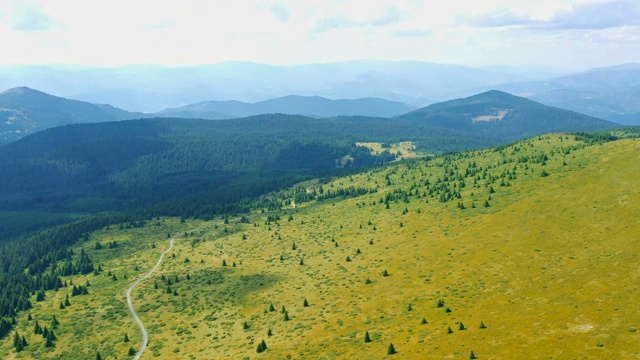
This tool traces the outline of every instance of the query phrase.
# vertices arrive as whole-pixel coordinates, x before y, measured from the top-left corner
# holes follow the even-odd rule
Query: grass
[[[258,209],[247,224],[221,221],[180,223],[177,219],[156,220],[139,229],[104,228],[74,250],[78,255],[81,247],[104,269],[103,274],[67,278],[80,285],[90,280],[89,294],[71,298],[72,306],[60,311],[58,305],[69,289],[48,293],[46,301],[37,303],[31,314],[44,326],[54,313],[61,323],[55,349],[44,349],[42,338],[33,334],[33,322],[20,313],[17,329],[30,342],[26,350],[16,354],[8,340],[0,346],[0,358],[88,359],[99,350],[103,358],[125,358],[130,345],[137,349],[141,335],[127,311],[124,293],[131,282],[148,271],[168,244],[167,233],[182,235],[154,277],[140,284],[134,293],[135,306],[150,332],[149,348],[142,359],[270,358],[274,359],[467,358],[472,351],[480,359],[525,358],[638,358],[638,329],[640,325],[637,241],[640,206],[638,140],[623,140],[589,147],[564,135],[550,135],[499,148],[452,155],[431,160],[405,161],[323,184],[325,189],[355,186],[378,188],[376,194],[297,204],[278,213],[280,221],[269,221]],[[440,203],[441,192],[428,193],[439,179],[449,191],[459,192],[461,197]],[[114,249],[94,250],[96,240],[103,245],[114,240],[120,245]],[[480,169],[476,186],[473,176],[464,176],[466,168]],[[267,345],[266,352],[255,351],[263,339]],[[391,342],[398,354],[386,355]],[[106,276],[107,271],[117,274],[117,282]],[[132,343],[121,341],[126,332]],[[547,155],[543,163],[532,160]],[[368,330],[371,342],[363,341]],[[283,306],[290,320],[284,321]]]

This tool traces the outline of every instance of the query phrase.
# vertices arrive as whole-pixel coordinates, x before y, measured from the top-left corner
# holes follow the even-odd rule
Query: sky
[[[585,69],[640,61],[640,0],[428,0],[360,1],[338,0],[294,1],[214,0],[0,0],[0,41],[2,45],[0,64],[66,64],[107,67],[135,64],[157,64],[169,66],[186,66],[233,61],[245,61],[281,65],[336,62],[365,59],[388,60],[409,60],[477,66],[502,64],[516,66],[529,65],[550,66],[568,69]]]

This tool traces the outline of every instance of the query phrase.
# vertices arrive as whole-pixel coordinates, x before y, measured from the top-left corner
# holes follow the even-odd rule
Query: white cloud
[[[15,1],[10,4],[8,12],[8,22],[11,28],[18,31],[44,31],[52,29],[54,26],[54,22],[44,9],[40,3],[29,1]]]
[[[366,2],[350,0],[320,0],[311,2],[288,0],[254,0],[234,1],[212,0],[110,0],[67,0],[18,2],[11,0],[0,0],[0,36],[7,51],[0,59],[1,63],[78,63],[98,65],[118,65],[130,63],[158,63],[168,65],[188,65],[237,60],[282,64],[324,62],[358,59],[406,59],[452,63],[531,63],[531,59],[547,65],[561,60],[570,63],[611,63],[617,61],[600,52],[605,46],[609,54],[625,54],[625,61],[635,58],[640,62],[640,48],[637,43],[640,32],[640,16],[636,0],[523,0],[515,2],[503,0],[464,1],[370,0]],[[14,11],[16,4],[25,4],[22,11]]]

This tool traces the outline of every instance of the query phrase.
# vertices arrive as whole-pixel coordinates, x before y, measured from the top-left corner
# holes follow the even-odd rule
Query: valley
[[[263,196],[256,204],[278,201],[283,206],[275,211],[256,206],[245,216],[219,215],[210,220],[156,217],[140,227],[110,225],[97,230],[72,247],[74,263],[84,251],[93,262],[97,272],[61,277],[69,286],[46,292],[46,298],[18,315],[16,329],[29,345],[17,353],[9,340],[0,345],[1,358],[93,358],[98,351],[103,359],[124,358],[141,347],[142,334],[127,310],[125,293],[131,284],[149,271],[175,236],[175,244],[155,273],[132,290],[132,301],[149,331],[149,343],[141,359],[281,358],[469,358],[471,353],[481,359],[522,358],[637,358],[638,297],[637,242],[640,192],[635,186],[640,170],[636,160],[640,145],[632,131],[613,132],[620,140],[606,141],[607,136],[559,134],[542,135],[508,145],[404,161],[338,177],[314,187],[297,186]],[[33,334],[34,322],[49,326],[54,315],[58,321],[55,346],[46,348],[42,336]],[[87,286],[88,294],[69,297],[71,305],[61,309],[72,283]],[[398,353],[387,355],[391,343]],[[267,348],[257,352],[263,340]]]

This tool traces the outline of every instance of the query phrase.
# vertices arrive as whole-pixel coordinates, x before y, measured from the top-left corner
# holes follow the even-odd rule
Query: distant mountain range
[[[130,112],[107,105],[97,104],[62,98],[26,87],[18,87],[0,93],[0,143],[6,143],[45,129],[75,123],[90,123],[156,117],[195,118],[215,120],[244,117],[262,114],[278,113],[316,117],[351,116],[389,117],[405,113],[416,108],[403,103],[373,98],[342,100],[330,100],[322,97],[288,96],[251,104],[237,101],[226,101],[222,102],[210,101],[189,105],[180,108],[168,109],[155,113],[146,113]]]
[[[173,109],[208,101],[238,101],[248,103],[256,103],[293,94],[301,96],[319,96],[329,99],[348,99],[377,98],[402,102],[415,107],[421,107],[437,102],[466,97],[493,89],[529,98],[541,103],[627,124],[640,124],[640,64],[625,64],[578,73],[550,68],[497,66],[475,67],[408,61],[352,61],[338,63],[279,66],[242,62],[228,62],[209,65],[175,68],[152,65],[138,65],[115,68],[86,68],[74,66],[0,66],[0,89],[25,86],[60,96],[95,103],[106,103],[130,111],[153,113],[169,108]],[[205,113],[204,118],[220,118],[235,114],[214,110],[222,114]]]
[[[159,116],[212,119],[219,119],[245,117],[263,114],[280,113],[316,117],[355,116],[388,117],[399,115],[415,109],[415,107],[399,102],[375,98],[351,99],[332,100],[317,96],[297,96],[292,95],[250,104],[237,101],[209,101],[193,104],[178,108],[168,109],[153,114]]]
[[[175,68],[151,65],[139,65],[116,68],[85,68],[69,66],[0,66],[0,89],[26,86],[61,96],[97,103],[107,103],[131,111],[155,112],[168,108],[173,108],[210,100],[220,101],[233,100],[253,103],[294,94],[304,96],[320,96],[332,99],[356,99],[372,97],[402,102],[418,107],[438,101],[451,99],[447,94],[462,90],[493,86],[501,84],[545,79],[567,73],[548,69],[497,67],[487,67],[483,68],[412,61],[369,61],[363,60],[337,63],[279,66],[242,62],[227,62],[209,65]]]

